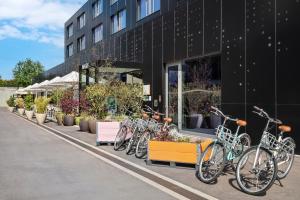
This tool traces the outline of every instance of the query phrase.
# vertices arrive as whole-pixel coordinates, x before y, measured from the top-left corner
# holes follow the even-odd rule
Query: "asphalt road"
[[[41,200],[54,199],[65,200],[102,199],[106,200],[117,199],[128,199],[133,200],[138,199],[149,200],[157,199],[162,200],[173,199],[175,198],[122,171],[109,165],[89,154],[75,147],[14,115],[7,113],[0,109],[0,200]]]

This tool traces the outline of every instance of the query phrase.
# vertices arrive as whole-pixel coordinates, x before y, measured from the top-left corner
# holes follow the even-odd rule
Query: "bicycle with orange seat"
[[[161,117],[165,116],[163,115],[165,114],[161,113],[155,111],[151,108],[148,106],[146,106],[147,110],[152,113],[152,120],[149,120],[147,128],[139,139],[135,150],[135,156],[138,158],[143,158],[147,153],[148,145],[148,141],[156,136],[161,133],[169,134],[178,133],[178,128],[175,124],[171,124],[172,120],[172,118],[163,118],[164,123],[160,123]]]
[[[262,135],[259,145],[251,147],[241,156],[239,161],[237,165],[236,176],[239,187],[246,193],[253,195],[257,195],[264,194],[273,184],[276,179],[280,180],[281,179],[287,176],[292,166],[294,159],[294,151],[296,146],[294,141],[291,137],[287,137],[283,138],[283,134],[291,131],[291,127],[282,124],[280,120],[272,118],[262,109],[254,106],[255,111],[252,112],[263,118],[268,119]],[[270,132],[274,125],[278,126],[280,132],[277,137]]]
[[[206,183],[210,183],[214,182],[223,171],[225,166],[229,164],[233,167],[233,161],[237,159],[245,150],[250,147],[251,140],[249,135],[246,133],[239,134],[240,128],[246,126],[247,122],[242,120],[236,119],[225,115],[217,108],[211,107],[213,113],[224,118],[222,125],[219,125],[216,130],[216,134],[217,138],[210,144],[207,147],[201,155],[196,171],[196,175],[202,182]],[[234,134],[229,128],[225,127],[228,121],[232,121],[236,123],[237,128]]]

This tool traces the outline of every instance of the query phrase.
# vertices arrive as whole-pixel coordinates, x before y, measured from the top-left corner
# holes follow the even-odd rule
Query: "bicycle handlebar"
[[[210,111],[213,113],[217,115],[221,115],[222,116],[227,120],[234,121],[238,121],[238,119],[229,117],[230,116],[226,116],[222,111],[217,108],[213,106],[211,106],[211,109],[215,111]]]
[[[254,109],[258,110],[256,111],[251,111],[254,113],[262,117],[266,118],[271,122],[278,124],[282,124],[282,121],[278,119],[272,118],[268,115],[268,113],[261,108],[260,108],[256,106],[254,106]],[[258,111],[260,112],[257,112]]]

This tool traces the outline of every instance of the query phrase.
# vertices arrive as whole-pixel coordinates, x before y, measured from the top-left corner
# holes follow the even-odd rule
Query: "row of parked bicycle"
[[[246,133],[239,133],[242,127],[246,126],[247,122],[242,120],[236,119],[224,114],[217,108],[211,106],[211,112],[216,115],[223,117],[223,122],[216,130],[216,134],[217,138],[202,152],[196,167],[196,176],[204,183],[214,183],[223,171],[225,167],[231,166],[236,175],[237,182],[242,191],[254,195],[259,195],[266,192],[273,184],[276,179],[279,180],[285,178],[288,174],[292,166],[294,159],[295,141],[290,137],[283,137],[283,134],[291,131],[291,127],[283,125],[280,120],[272,118],[262,109],[255,106],[253,113],[267,120],[266,125],[263,131],[259,145],[251,146],[251,137]],[[167,117],[160,120],[165,114],[154,111],[150,106],[145,106],[141,119],[132,117],[132,113],[128,110],[129,116],[123,123],[115,139],[114,150],[120,150],[123,146],[127,154],[129,154],[134,151],[137,158],[142,158],[147,155],[148,141],[155,138],[180,137],[183,135],[179,133],[177,126],[172,123],[172,119]],[[236,129],[234,132],[229,128],[230,121],[236,123]],[[275,127],[279,129],[279,133],[276,136],[270,132]]]

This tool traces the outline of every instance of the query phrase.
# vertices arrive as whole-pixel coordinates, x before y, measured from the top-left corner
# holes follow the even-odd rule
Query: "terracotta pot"
[[[79,124],[80,130],[81,131],[88,132],[89,130],[89,124],[88,120],[82,119],[81,119]]]
[[[25,109],[23,108],[18,108],[18,112],[20,115],[24,115]]]
[[[14,107],[8,107],[8,109],[10,112],[14,112]]]
[[[43,124],[45,122],[46,118],[46,114],[45,113],[41,114],[39,113],[35,113],[35,114],[37,121],[38,124]]]
[[[89,130],[92,134],[96,134],[96,124],[97,120],[93,119],[90,119],[88,122],[89,126]]]
[[[63,124],[66,126],[73,126],[74,124],[74,118],[75,120],[74,116],[66,115],[65,114]]]
[[[25,113],[28,119],[31,120],[32,120],[33,114],[35,112],[31,111],[25,110]]]

